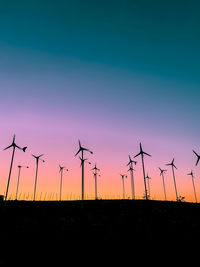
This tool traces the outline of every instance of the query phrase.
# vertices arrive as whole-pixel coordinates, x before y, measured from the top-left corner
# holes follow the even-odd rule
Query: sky
[[[186,174],[194,170],[197,197],[200,202],[200,168],[195,166],[196,160],[193,149],[200,154],[199,121],[200,75],[199,71],[200,53],[200,5],[199,1],[171,1],[145,0],[135,1],[119,0],[115,1],[107,0],[77,0],[69,1],[33,0],[26,1],[0,0],[0,121],[1,125],[0,146],[0,193],[5,194],[12,151],[3,149],[11,143],[15,133],[17,145],[29,147],[26,152],[16,151],[9,190],[10,197],[14,198],[17,180],[18,164],[29,166],[31,168],[22,170],[20,179],[19,192],[21,198],[32,198],[35,175],[35,160],[30,154],[44,154],[45,163],[40,162],[37,187],[37,198],[58,198],[60,177],[59,164],[66,166],[70,170],[63,175],[63,199],[79,199],[81,194],[81,171],[79,158],[74,156],[78,149],[78,139],[86,147],[93,151],[94,155],[84,154],[92,164],[86,164],[85,173],[85,188],[86,198],[94,198],[94,179],[90,168],[96,163],[102,174],[98,179],[98,197],[122,198],[122,182],[120,174],[127,173],[128,177],[125,181],[126,198],[131,198],[131,188],[130,175],[127,171],[128,155],[135,156],[139,151],[139,145],[141,141],[145,151],[153,156],[145,159],[145,168],[151,178],[151,199],[164,199],[162,183],[158,167],[167,168],[165,179],[168,200],[176,200],[171,169],[164,165],[175,158],[178,195],[185,196],[187,201],[194,201],[194,197],[191,177]],[[143,198],[144,187],[141,164],[141,159],[137,158],[134,175],[136,198]]]

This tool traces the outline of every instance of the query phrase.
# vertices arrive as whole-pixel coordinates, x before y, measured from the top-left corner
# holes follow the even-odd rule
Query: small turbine
[[[130,167],[128,171],[130,171],[131,179],[131,183],[132,195],[132,199],[135,199],[135,193],[134,178],[133,173],[134,169],[133,168],[133,164],[137,165],[136,164],[137,162],[131,159],[130,155],[127,157],[129,157],[129,161],[127,165],[125,165]]]
[[[160,176],[162,176],[163,186],[164,193],[165,201],[167,200],[166,196],[165,183],[164,178],[164,174],[167,170],[159,168],[160,172]]]
[[[16,201],[17,199],[18,191],[20,176],[21,172],[21,168],[29,168],[29,166],[24,166],[18,165],[18,178],[17,182],[16,195]]]
[[[68,171],[68,169],[66,167],[62,166],[59,165],[59,169],[60,167],[59,172],[61,176],[60,177],[60,201],[61,201],[62,187],[63,172],[63,170]]]
[[[124,182],[124,178],[127,178],[127,175],[123,174],[120,174],[121,178],[122,178],[123,192],[123,199],[125,199],[125,189]]]
[[[32,155],[36,160],[36,172],[35,179],[34,192],[33,199],[35,202],[36,191],[37,181],[38,173],[38,169],[39,161],[46,162],[42,159],[40,158],[45,154],[42,154],[38,156],[36,156],[32,154]]]
[[[194,193],[196,203],[197,203],[197,199],[195,187],[194,180],[194,175],[192,170],[191,172],[186,175],[190,175],[192,179],[192,181]]]
[[[90,170],[94,171],[93,174],[94,174],[95,184],[95,200],[97,200],[98,199],[97,194],[97,181],[98,171],[99,171],[101,170],[97,168],[96,165],[95,163],[95,167]]]

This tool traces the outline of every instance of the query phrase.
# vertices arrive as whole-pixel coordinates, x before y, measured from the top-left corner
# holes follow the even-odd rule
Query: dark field
[[[2,265],[7,262],[9,266],[11,263],[25,264],[36,263],[36,266],[46,266],[47,263],[58,263],[72,259],[74,265],[82,258],[83,262],[88,261],[94,255],[98,261],[103,260],[106,255],[117,257],[133,257],[144,250],[147,252],[155,249],[156,253],[163,248],[167,246],[172,247],[196,246],[200,239],[200,204],[180,202],[169,202],[137,200],[133,201],[129,200],[100,200],[96,201],[84,201],[50,202],[9,201],[0,203],[0,209],[1,219],[0,223],[1,255],[0,262]],[[130,255],[128,251],[132,251]]]

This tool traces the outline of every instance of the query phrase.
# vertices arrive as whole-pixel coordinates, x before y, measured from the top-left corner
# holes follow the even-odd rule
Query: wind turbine
[[[95,167],[90,170],[94,170],[93,175],[94,173],[95,185],[95,200],[97,200],[98,199],[97,194],[97,179],[98,171],[99,171],[101,170],[97,168],[96,165],[95,163]]]
[[[195,188],[194,179],[193,171],[192,171],[186,175],[191,175],[192,179],[193,187],[195,199],[195,200],[197,204],[197,199],[196,192]]]
[[[130,166],[129,170],[127,171],[130,171],[131,179],[131,183],[132,195],[132,199],[135,199],[135,193],[134,182],[133,171],[134,171],[133,167],[133,163],[136,165],[137,162],[131,159],[130,154],[129,157],[129,161],[127,165],[125,166]]]
[[[81,146],[80,139],[79,141],[79,148],[76,154],[75,153],[75,157],[80,153],[81,153],[81,157],[78,157],[81,159],[82,175],[82,200],[84,200],[84,164],[86,159],[84,159],[84,151],[86,151],[92,154],[94,153],[88,149]]]
[[[176,195],[176,199],[178,202],[178,196],[176,182],[175,177],[174,168],[177,169],[177,168],[174,164],[174,157],[172,161],[172,162],[168,164],[165,165],[167,166],[171,166],[172,168],[173,179],[174,181],[174,186]]]
[[[164,174],[167,170],[159,168],[160,172],[160,176],[162,176],[163,186],[164,192],[165,202],[167,200],[166,196],[165,183],[164,178]]]
[[[125,199],[125,189],[124,182],[124,178],[127,178],[127,175],[124,174],[120,174],[121,178],[122,176],[123,189],[123,199]]]
[[[6,150],[12,147],[13,147],[13,149],[11,161],[9,174],[8,178],[7,187],[6,191],[5,200],[7,200],[8,193],[10,180],[11,179],[11,175],[13,163],[15,151],[16,147],[17,148],[21,150],[23,150],[23,152],[25,152],[27,148],[28,147],[24,147],[22,148],[16,145],[15,140],[15,136],[14,134],[12,144],[5,148],[4,150]]]
[[[16,195],[16,201],[17,199],[18,191],[20,176],[21,172],[21,168],[25,167],[23,168],[29,168],[29,166],[26,166],[18,165],[18,178],[17,182]]]
[[[144,155],[151,156],[151,155],[147,153],[142,150],[142,146],[140,142],[140,152],[133,158],[139,157],[137,156],[141,155],[142,163],[143,171],[144,181],[145,193],[145,197],[147,201],[148,199],[147,191],[146,180],[145,172],[144,161]]]
[[[61,173],[60,182],[60,202],[61,200],[62,186],[63,170],[69,171],[68,170],[66,167],[62,166],[59,165],[60,170],[59,171],[60,175]]]
[[[34,192],[33,199],[35,202],[36,188],[37,183],[38,169],[39,162],[41,159],[42,162],[46,162],[40,158],[45,154],[42,154],[38,156],[36,156],[32,154],[32,155],[36,160],[36,172],[35,179]]]
[[[148,173],[146,177],[146,178],[148,182],[148,198],[150,198],[150,184],[149,180],[152,178],[148,176]]]

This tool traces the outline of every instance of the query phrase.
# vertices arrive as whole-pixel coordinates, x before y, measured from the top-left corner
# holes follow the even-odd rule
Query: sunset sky
[[[30,165],[29,169],[22,169],[19,190],[21,196],[29,193],[29,197],[33,194],[35,171],[35,160],[30,154],[44,154],[45,163],[40,162],[37,187],[38,199],[41,192],[54,193],[54,199],[59,192],[59,164],[64,165],[70,170],[63,175],[63,199],[79,198],[81,194],[81,171],[79,158],[74,156],[78,149],[78,139],[95,154],[87,155],[93,166],[96,162],[101,171],[101,176],[98,180],[98,192],[100,197],[122,197],[122,184],[120,173],[127,173],[128,155],[135,156],[139,151],[139,142],[142,142],[144,150],[153,156],[145,159],[146,170],[151,178],[151,195],[153,199],[164,199],[162,183],[158,167],[169,169],[165,176],[167,199],[176,200],[171,169],[164,165],[175,158],[178,195],[185,196],[187,201],[194,201],[191,177],[186,174],[193,169],[198,200],[200,201],[200,165],[195,167],[196,157],[192,151],[194,148],[200,155],[200,112],[199,108],[200,94],[200,15],[200,1],[174,1],[145,0],[135,1],[119,0],[115,1],[109,0],[65,0],[28,0],[0,0],[0,121],[1,125],[0,146],[0,194],[5,194],[12,150],[2,150],[11,143],[14,134],[16,134],[16,143],[20,146],[29,146],[26,152],[16,151],[9,191],[14,197],[17,180],[17,164]],[[144,192],[141,159],[137,158],[135,177],[136,198],[142,198]],[[94,181],[90,165],[86,165],[85,178],[85,192],[88,198],[94,198]],[[125,182],[127,198],[131,197],[130,174]]]

